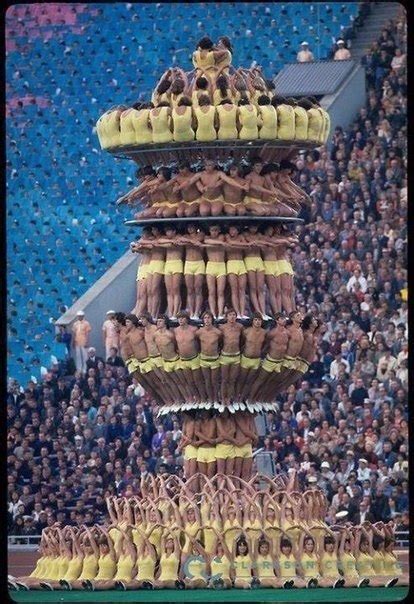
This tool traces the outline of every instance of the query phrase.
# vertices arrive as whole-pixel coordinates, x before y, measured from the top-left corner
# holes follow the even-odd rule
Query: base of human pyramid
[[[27,577],[9,577],[8,583],[10,590],[26,590],[30,589],[102,591],[106,590],[205,589],[297,588],[384,587],[408,584],[408,575],[404,573],[393,550],[394,543],[391,525],[381,523],[354,526],[343,519],[330,528],[324,521],[327,510],[326,496],[313,485],[303,493],[299,492],[296,471],[273,478],[257,474],[245,481],[238,476],[219,473],[209,479],[203,474],[195,474],[185,482],[173,475],[142,476],[139,496],[107,497],[109,523],[103,526],[63,527],[58,523],[43,530],[39,551],[41,555],[32,574]],[[383,563],[378,572],[378,555]]]

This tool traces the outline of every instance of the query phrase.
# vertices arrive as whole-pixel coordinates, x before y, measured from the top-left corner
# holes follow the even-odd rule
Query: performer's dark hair
[[[272,81],[274,80],[266,79],[265,78],[265,83],[269,91],[270,90],[274,90],[276,87],[274,82]]]
[[[286,99],[286,104],[287,104],[294,107],[294,106],[298,105],[297,104],[296,100],[292,97],[290,97]]]
[[[290,540],[286,538],[282,538],[280,542],[280,547],[292,547],[292,544]]]
[[[138,110],[142,108],[142,104],[141,102],[137,102],[132,105],[132,107],[133,109]]]
[[[125,326],[125,317],[126,317],[125,313],[121,312],[117,312],[116,314],[115,312],[115,317],[116,321],[120,323],[124,326]]]
[[[239,549],[242,544],[246,546],[248,552],[248,544],[245,538],[243,537],[242,537],[238,539],[236,543],[236,556],[240,555],[239,554]]]
[[[144,312],[140,314],[139,319],[145,318],[146,319],[151,323],[152,323],[152,317],[150,313],[148,312]]]
[[[250,101],[247,96],[243,96],[238,102],[238,106],[249,105],[250,103]]]
[[[147,165],[142,168],[142,172],[143,176],[155,176],[156,173],[154,169],[151,165]]]
[[[177,313],[177,318],[186,318],[188,321],[190,318],[190,316],[188,312],[182,310]]]
[[[172,82],[171,87],[171,93],[176,94],[178,94],[184,91],[185,85],[184,81],[180,78],[177,78]]]
[[[134,314],[128,314],[127,316],[126,314],[125,320],[130,320],[134,325],[136,328],[139,324],[139,321],[137,316]]]
[[[184,96],[178,101],[178,105],[176,106],[192,106],[192,101],[188,96]]]
[[[178,164],[178,169],[181,169],[179,170],[186,168],[190,169],[191,167],[189,162],[187,161],[189,160],[181,160]]]
[[[159,315],[158,319],[160,319],[164,320],[165,323],[167,328],[169,327],[169,319],[167,315],[165,314],[161,314],[163,315]]]
[[[263,322],[263,317],[261,313],[257,312],[254,312],[252,315],[252,320],[255,319],[261,319]]]
[[[301,326],[303,330],[307,330],[310,328],[313,318],[314,317],[310,314],[307,314],[304,318]]]
[[[335,539],[330,535],[328,535],[324,537],[324,545],[331,544],[335,544]]]
[[[197,44],[197,48],[200,48],[204,50],[211,50],[213,47],[213,43],[211,39],[207,36],[205,36],[201,38]]]
[[[164,166],[159,168],[157,174],[160,174],[160,172],[167,181],[171,179],[171,169],[167,167]]]
[[[203,76],[199,76],[196,80],[195,83],[197,88],[201,90],[206,90],[208,87],[209,82],[208,82],[207,78]]]
[[[272,104],[268,95],[263,94],[259,96],[257,100],[258,105],[263,106]]]
[[[286,98],[282,96],[278,95],[274,95],[271,100],[271,104],[276,107],[277,106],[282,104],[286,104]]]
[[[283,170],[289,169],[290,170],[296,170],[296,165],[289,161],[290,160],[282,159],[280,163],[280,169]]]
[[[201,94],[198,100],[199,106],[206,106],[211,105],[211,101],[209,96],[206,94]]]
[[[168,91],[172,83],[170,79],[163,79],[159,84],[156,90],[156,91],[158,94],[162,94]]]
[[[230,39],[228,36],[221,36],[218,40],[218,42],[222,42],[222,43],[233,55],[233,50]]]
[[[303,97],[298,100],[297,105],[307,110],[311,108],[312,108],[312,103],[307,98]]]
[[[223,97],[227,95],[228,85],[228,81],[227,77],[223,74],[222,74],[217,78],[216,82],[216,86],[220,91]]]
[[[226,98],[221,101],[220,101],[219,105],[232,104],[233,104],[233,101],[229,98],[228,97]]]
[[[225,315],[227,318],[228,314],[233,313],[237,314],[236,310],[233,308],[232,307],[228,308],[225,312]]]
[[[284,318],[286,316],[281,312],[279,312],[274,315],[275,322],[276,321],[280,318]]]
[[[385,546],[384,538],[382,536],[378,535],[373,535],[373,539],[372,544],[374,549],[377,550],[378,550],[379,546],[384,543]]]
[[[162,101],[156,104],[156,108],[163,107],[170,107],[170,104],[166,101]]]
[[[214,320],[214,316],[212,312],[208,310],[206,310],[202,315],[202,317],[201,317],[204,322],[204,319],[207,314],[208,315],[212,318],[213,322]]]

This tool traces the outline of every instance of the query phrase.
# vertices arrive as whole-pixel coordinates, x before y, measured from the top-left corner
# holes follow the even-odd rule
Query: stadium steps
[[[375,42],[379,37],[384,26],[390,19],[394,19],[397,15],[399,10],[402,5],[396,2],[385,2],[383,3],[377,3],[371,7],[371,14],[366,18],[363,26],[358,32],[352,42],[351,51],[352,59],[359,61],[373,42]]]

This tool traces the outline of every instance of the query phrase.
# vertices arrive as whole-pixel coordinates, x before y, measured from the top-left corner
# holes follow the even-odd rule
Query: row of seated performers
[[[273,315],[282,311],[289,313],[295,308],[294,281],[294,271],[287,252],[288,247],[297,244],[297,237],[289,232],[284,225],[267,225],[260,230],[257,225],[250,225],[244,230],[234,225],[222,230],[219,225],[210,225],[207,232],[193,224],[188,224],[180,234],[174,225],[166,226],[164,230],[159,226],[145,227],[138,242],[131,243],[132,251],[141,255],[137,273],[137,301],[133,312],[140,314],[148,311],[154,319],[163,311],[174,320],[180,310],[187,308],[192,319],[199,319],[207,299],[207,307],[219,321],[223,319],[225,306],[234,306],[238,318],[246,318],[247,306],[267,320]]]
[[[141,183],[116,201],[118,205],[124,204],[133,205],[137,203],[145,205],[145,209],[135,214],[135,219],[226,215],[227,216],[272,216],[293,217],[297,216],[303,204],[310,205],[310,197],[291,179],[296,170],[296,165],[286,159],[278,163],[265,163],[258,156],[250,160],[249,164],[239,164],[231,163],[225,171],[212,159],[205,159],[200,170],[196,170],[186,161],[181,162],[173,169],[164,166],[155,171],[152,166],[146,165],[135,173]]]
[[[262,140],[299,141],[323,144],[327,141],[330,129],[330,121],[329,114],[319,106],[314,98],[289,99],[276,95],[270,97],[265,94],[258,95],[257,105],[246,96],[242,96],[239,101],[226,98],[214,105],[210,96],[204,93],[200,93],[195,104],[195,91],[192,98],[183,95],[173,108],[167,101],[160,101],[155,107],[153,103],[136,103],[132,107],[120,106],[112,107],[100,117],[96,125],[96,129],[100,144],[103,149],[125,146],[168,143],[176,142],[181,143],[193,141],[202,142],[212,142],[218,140]],[[206,78],[197,78],[201,81]]]
[[[323,587],[327,588],[408,585],[408,574],[404,572],[395,552],[395,539],[392,524],[366,522],[357,526],[339,520],[337,525],[329,526],[323,521],[327,503],[323,494],[314,488],[302,493],[283,490],[272,485],[266,491],[255,491],[249,482],[219,474],[220,489],[205,477],[203,493],[195,500],[191,490],[181,481],[179,494],[171,497],[171,476],[157,477],[160,488],[154,489],[154,496],[108,497],[107,504],[111,524],[62,528],[58,523],[43,530],[40,546],[40,557],[33,572],[27,577],[9,577],[9,587],[13,589],[83,589],[87,590],[128,589],[196,589]]]
[[[148,315],[137,316],[132,314],[117,313],[115,318],[120,334],[121,354],[129,371],[154,398],[161,407],[160,412],[196,409],[224,411],[227,407],[230,412],[245,411],[253,413],[272,408],[277,393],[284,390],[304,375],[314,358],[319,322],[310,315],[302,316],[300,312],[293,310],[288,319],[282,314],[277,315],[275,326],[267,330],[262,327],[261,315],[254,315],[250,327],[244,328],[237,320],[236,312],[230,308],[226,314],[226,322],[218,327],[214,326],[212,314],[208,311],[203,314],[203,325],[200,329],[190,324],[188,313],[180,312],[178,318],[178,327],[170,329],[168,317],[160,316],[154,326]]]

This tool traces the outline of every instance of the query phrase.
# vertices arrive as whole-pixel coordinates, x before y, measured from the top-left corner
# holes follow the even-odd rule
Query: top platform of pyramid
[[[219,159],[239,159],[253,154],[265,160],[279,161],[293,155],[299,149],[313,148],[324,144],[329,137],[330,123],[329,115],[314,98],[287,99],[278,95],[272,80],[266,78],[260,67],[236,68],[232,65],[232,49],[230,40],[223,36],[215,45],[207,36],[200,40],[192,58],[194,70],[186,72],[179,67],[171,67],[161,77],[147,102],[135,103],[131,108],[124,105],[111,107],[99,119],[96,126],[101,147],[116,156],[134,159],[137,163],[156,164],[185,159],[196,161],[209,154]]]

